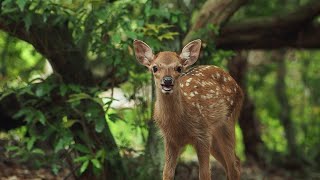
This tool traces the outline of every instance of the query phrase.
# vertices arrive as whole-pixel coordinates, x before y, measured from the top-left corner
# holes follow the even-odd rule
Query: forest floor
[[[62,180],[73,179],[68,170],[64,170],[57,175],[54,175],[50,169],[43,168],[39,169],[35,169],[30,166],[32,163],[28,163],[20,164],[17,160],[11,159],[6,156],[5,151],[3,145],[0,140],[0,180]],[[307,173],[300,171],[290,171],[286,169],[280,168],[271,167],[262,169],[255,165],[242,164],[242,171],[241,180],[299,180],[301,179],[306,180],[320,180],[320,172],[314,173]],[[177,167],[175,180],[198,180],[198,166],[197,162],[180,162]],[[212,173],[212,179],[218,180],[222,180],[226,179],[225,173],[221,165],[215,162],[211,165]],[[133,177],[128,179],[134,179]]]
[[[70,175],[68,170],[61,172],[57,175],[55,175],[48,169],[40,168],[42,169],[32,169],[31,167],[6,160],[4,161],[0,162],[0,180],[53,180],[74,179]],[[304,177],[302,173],[296,172],[292,172],[282,169],[273,169],[264,170],[260,169],[256,166],[250,166],[244,165],[242,168],[242,174],[241,179],[246,180],[289,180],[302,179],[304,180],[311,179],[313,180],[320,179],[319,173],[316,177],[316,173],[313,177]],[[196,162],[192,163],[180,163],[177,168],[176,173],[176,180],[198,180],[198,166]],[[218,180],[222,180],[226,179],[224,171],[221,166],[216,163],[212,165],[212,179]],[[133,177],[129,179],[134,179]]]

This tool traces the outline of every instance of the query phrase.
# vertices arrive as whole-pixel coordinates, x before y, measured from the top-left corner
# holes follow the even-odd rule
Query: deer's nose
[[[165,76],[163,79],[164,86],[165,85],[167,85],[168,86],[173,84],[173,78],[170,76]]]

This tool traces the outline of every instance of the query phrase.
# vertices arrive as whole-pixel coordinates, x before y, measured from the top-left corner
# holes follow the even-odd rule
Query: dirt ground
[[[57,175],[53,175],[49,169],[32,169],[24,165],[19,164],[5,160],[5,161],[0,162],[0,180],[53,180],[74,179],[70,175],[68,170],[61,172]],[[302,180],[310,179],[314,180],[318,179],[320,180],[320,174],[314,174],[313,176],[305,178],[297,176],[296,172],[291,172],[283,170],[272,170],[264,171],[260,169],[255,166],[246,166],[246,165],[242,167],[242,174],[241,179],[246,180],[287,180],[304,179]],[[176,180],[198,180],[198,166],[196,162],[186,164],[180,163],[177,168],[176,173]],[[225,174],[221,166],[216,163],[212,165],[212,179],[219,180],[226,180]]]

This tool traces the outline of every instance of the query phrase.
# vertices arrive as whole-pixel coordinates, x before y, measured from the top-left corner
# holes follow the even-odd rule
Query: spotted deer
[[[163,171],[163,180],[173,179],[178,157],[183,147],[188,144],[193,145],[197,153],[199,164],[199,179],[204,180],[211,179],[210,164],[209,165],[210,154],[223,165],[229,180],[235,180],[240,179],[240,162],[235,153],[235,123],[241,109],[243,98],[243,94],[241,89],[230,75],[219,67],[210,65],[204,65],[187,69],[188,67],[195,63],[198,59],[201,47],[201,40],[197,39],[187,44],[182,50],[180,54],[173,52],[165,51],[154,55],[151,48],[145,43],[139,40],[134,41],[134,49],[136,58],[138,62],[147,67],[153,74],[155,82],[156,92],[156,99],[154,109],[154,119],[161,131],[164,139],[165,149],[165,163]]]

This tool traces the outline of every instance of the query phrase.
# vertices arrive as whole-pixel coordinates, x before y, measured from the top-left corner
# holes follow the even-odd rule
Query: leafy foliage
[[[52,78],[40,83],[30,84],[24,88],[20,89],[16,92],[18,98],[22,104],[22,108],[15,114],[15,118],[24,117],[26,122],[27,130],[25,136],[22,140],[21,144],[17,146],[12,145],[7,148],[13,155],[19,157],[23,161],[33,158],[36,165],[41,166],[50,164],[54,172],[66,165],[61,162],[61,159],[74,160],[69,163],[73,166],[81,165],[80,169],[76,169],[79,173],[83,173],[91,163],[96,170],[100,170],[107,154],[106,149],[95,143],[91,140],[89,128],[93,126],[96,132],[101,136],[105,136],[104,131],[106,127],[105,110],[109,108],[111,99],[107,99],[106,103],[103,103],[102,99],[98,96],[100,92],[95,89],[89,89],[74,85],[60,84],[55,82]],[[53,150],[48,152],[48,148]]]

